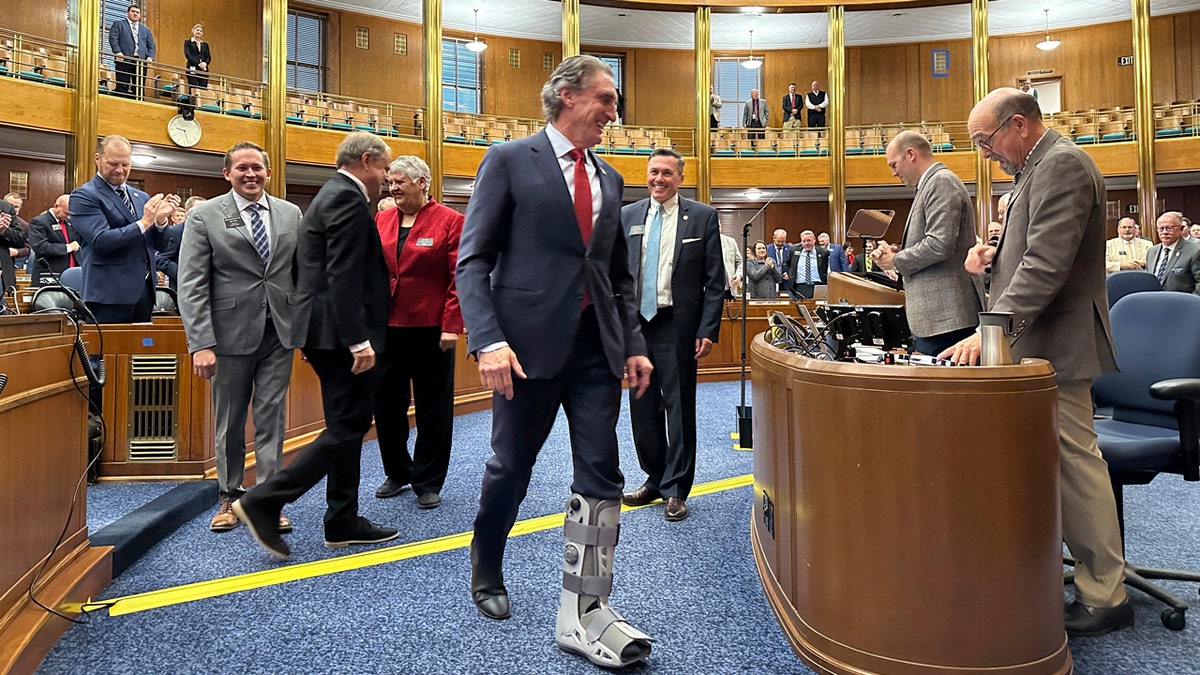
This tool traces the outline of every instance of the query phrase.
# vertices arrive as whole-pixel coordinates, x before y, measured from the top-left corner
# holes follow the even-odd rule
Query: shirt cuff
[[[357,353],[362,351],[370,347],[371,345],[369,341],[364,341],[353,345],[352,344],[349,348],[352,353]]]
[[[507,341],[500,341],[488,345],[479,350],[480,353],[487,353],[495,351],[508,346]]]

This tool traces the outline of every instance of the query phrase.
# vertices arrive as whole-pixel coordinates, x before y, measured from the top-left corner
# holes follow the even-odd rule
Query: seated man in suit
[[[1182,240],[1183,227],[1181,214],[1177,212],[1165,212],[1157,219],[1156,226],[1160,242],[1149,248],[1146,259],[1146,269],[1153,270],[1164,290],[1179,291],[1200,294],[1200,243],[1192,239]]]
[[[1146,257],[1152,245],[1150,240],[1140,237],[1138,224],[1131,218],[1122,218],[1118,223],[1117,228],[1118,236],[1108,240],[1106,244],[1106,273],[1110,273],[1123,270],[1146,270]]]
[[[81,261],[77,255],[80,245],[76,231],[69,219],[69,203],[70,195],[64,194],[59,196],[51,208],[30,220],[29,243],[36,256],[35,278],[40,278],[42,274],[53,272],[56,276],[69,268],[81,266]]]
[[[788,278],[792,279],[791,292],[794,299],[812,299],[815,285],[823,285],[827,283],[830,254],[830,250],[817,246],[815,234],[810,230],[804,230],[800,237],[800,248],[793,248],[788,268]]]
[[[828,249],[830,254],[829,268],[829,272],[849,272],[851,266],[843,246],[831,243],[830,235],[825,232],[821,232],[817,237],[818,246]]]

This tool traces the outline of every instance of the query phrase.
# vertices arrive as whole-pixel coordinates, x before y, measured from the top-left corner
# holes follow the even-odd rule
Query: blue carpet
[[[105,481],[87,487],[87,521],[90,532],[96,532],[139,507],[179,485],[180,481],[113,482]]]
[[[512,538],[505,561],[514,614],[509,621],[493,622],[480,617],[469,600],[467,554],[461,549],[116,617],[97,611],[90,625],[72,627],[43,663],[39,673],[582,673],[602,671],[554,647],[552,636],[561,575],[561,535],[557,529]],[[634,624],[659,640],[647,662],[628,670],[634,673],[811,673],[793,654],[765,600],[749,545],[750,487],[689,498],[692,516],[682,523],[664,523],[659,505],[625,513],[615,567],[614,606]],[[155,546],[100,595],[109,598],[347,554],[322,548],[323,489],[319,486],[285,510],[295,523],[292,563],[275,563],[253,543],[244,527],[224,535],[208,532],[206,511]],[[469,531],[488,448],[490,412],[456,417],[454,454],[441,508],[418,512],[411,492],[390,500],[373,499],[373,490],[383,478],[376,444],[364,445],[361,509],[368,518],[401,528],[401,539],[374,548]],[[1194,625],[1178,633],[1163,628],[1158,619],[1160,606],[1134,592],[1138,627],[1107,636],[1070,642],[1079,674],[1199,672],[1200,644]],[[1200,569],[1194,514],[1200,512],[1200,487],[1168,476],[1149,486],[1127,490],[1130,560]],[[737,383],[701,384],[697,484],[752,472],[752,453],[733,451],[729,433],[736,427]],[[565,420],[560,418],[537,464],[520,519],[562,513],[570,468]],[[644,477],[633,453],[626,404],[618,429],[627,484],[636,487]],[[1174,589],[1195,601],[1195,585],[1179,584]],[[964,611],[975,609],[964,597]]]

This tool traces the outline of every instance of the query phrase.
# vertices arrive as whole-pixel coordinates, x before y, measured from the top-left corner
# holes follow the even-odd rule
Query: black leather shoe
[[[629,492],[623,494],[622,499],[622,503],[628,506],[635,507],[644,506],[654,501],[662,498],[661,494],[643,485]]]
[[[667,521],[674,522],[680,521],[687,518],[689,512],[684,499],[677,497],[669,497],[664,508],[664,516]]]
[[[374,497],[382,499],[391,498],[397,496],[408,489],[408,484],[395,480],[391,478],[387,478],[377,489]]]
[[[325,533],[325,547],[330,548],[340,548],[353,544],[371,544],[384,542],[396,538],[398,534],[398,529],[376,525],[364,517],[359,516],[356,525],[349,531],[339,534]]]
[[[440,495],[436,491],[419,495],[417,503],[419,509],[430,509],[437,508],[441,503]]]
[[[478,590],[472,592],[472,598],[479,612],[487,618],[495,620],[503,620],[511,617],[509,601],[506,589],[501,588],[497,590]]]
[[[1134,609],[1127,598],[1123,603],[1113,607],[1104,608],[1087,606],[1076,600],[1067,607],[1065,613],[1065,626],[1067,634],[1072,637],[1088,637],[1101,635],[1118,630],[1134,626]]]
[[[290,548],[279,535],[279,513],[268,513],[260,509],[248,508],[240,499],[232,503],[232,509],[240,521],[246,524],[249,530],[257,542],[270,553],[278,558],[285,559],[290,556]]]

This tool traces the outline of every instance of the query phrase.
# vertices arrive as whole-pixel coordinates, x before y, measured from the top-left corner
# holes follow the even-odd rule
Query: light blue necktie
[[[657,304],[659,253],[662,224],[662,205],[655,203],[655,211],[646,238],[645,253],[643,257],[643,265],[640,312],[647,321],[652,320],[658,311]]]
[[[259,254],[264,263],[268,261],[270,252],[269,249],[269,242],[265,227],[259,213],[261,205],[257,203],[252,203],[246,208],[249,212],[251,224],[250,227],[254,246]]]

